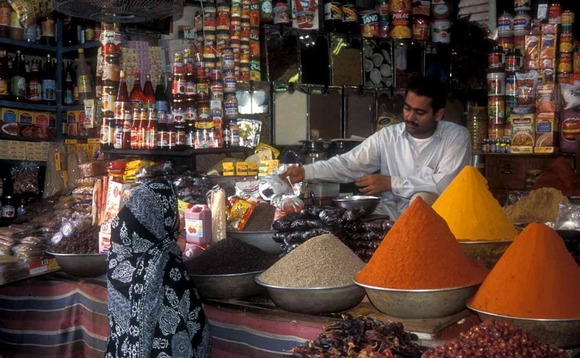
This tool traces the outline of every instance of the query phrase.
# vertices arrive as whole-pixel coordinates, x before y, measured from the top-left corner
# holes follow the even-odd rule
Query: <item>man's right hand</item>
[[[291,183],[295,183],[303,181],[305,177],[305,171],[303,167],[299,166],[288,166],[287,171],[279,175],[281,177],[280,178],[284,179],[289,178],[291,182]]]

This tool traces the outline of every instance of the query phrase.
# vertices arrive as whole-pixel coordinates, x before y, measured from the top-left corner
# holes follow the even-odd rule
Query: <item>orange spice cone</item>
[[[458,241],[509,241],[514,239],[518,233],[503,211],[499,203],[488,189],[487,181],[479,171],[471,166],[466,166],[455,178],[436,200],[432,207],[447,223]]]

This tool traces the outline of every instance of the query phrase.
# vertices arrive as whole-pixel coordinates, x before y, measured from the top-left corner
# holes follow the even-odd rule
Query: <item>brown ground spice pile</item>
[[[552,188],[542,188],[531,191],[528,195],[523,197],[515,203],[504,207],[504,211],[509,220],[513,223],[525,223],[538,222],[543,223],[556,221],[560,203],[568,203],[567,197],[563,195],[560,190]]]

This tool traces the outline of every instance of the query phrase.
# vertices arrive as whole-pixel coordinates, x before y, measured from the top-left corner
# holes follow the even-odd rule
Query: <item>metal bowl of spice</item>
[[[466,300],[474,295],[480,284],[461,287],[437,289],[399,289],[385,288],[367,285],[359,283],[355,280],[356,284],[364,288],[369,299],[375,308],[381,312],[394,317],[419,319],[436,318],[449,316],[462,311],[466,308]]]
[[[375,196],[356,195],[352,196],[347,196],[340,198],[336,198],[332,200],[335,206],[348,210],[352,210],[362,208],[367,215],[371,214],[376,208],[380,201],[380,198]]]
[[[209,275],[189,274],[199,294],[202,298],[223,299],[229,299],[244,298],[254,296],[262,293],[266,290],[255,283],[255,277],[264,271],[256,271],[254,272],[232,274],[215,274]]]
[[[568,348],[580,345],[580,318],[570,319],[541,319],[516,317],[498,314],[484,311],[471,307],[468,301],[467,307],[477,313],[480,319],[484,322],[494,319],[495,320],[505,321],[533,335],[543,342],[549,344],[562,348]]]
[[[273,254],[280,254],[281,250],[281,245],[273,240],[273,235],[278,231],[272,230],[268,231],[227,231],[227,237],[233,237],[259,248],[265,252]]]
[[[107,272],[107,254],[103,253],[79,254],[70,254],[47,252],[47,254],[54,256],[58,264],[63,271],[71,275],[79,277],[95,277],[103,275]]]
[[[355,285],[350,285],[335,287],[321,287],[307,288],[285,287],[270,285],[260,281],[259,277],[256,277],[257,284],[265,288],[273,302],[279,307],[287,311],[291,312],[316,315],[343,311],[358,305],[363,299],[365,295],[364,290]]]

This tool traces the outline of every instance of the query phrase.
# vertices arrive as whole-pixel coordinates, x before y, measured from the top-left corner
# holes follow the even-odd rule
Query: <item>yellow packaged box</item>
[[[512,124],[511,149],[511,153],[533,153],[533,149],[535,138],[534,114],[515,114],[511,113],[508,121]]]
[[[248,162],[247,164],[248,168],[247,175],[254,176],[258,174],[258,167],[257,163],[253,162]]]
[[[556,133],[558,125],[557,120],[558,117],[556,112],[549,112],[545,113],[537,113],[535,116],[535,142],[534,153],[555,153],[555,143]]]
[[[248,163],[244,162],[236,162],[235,165],[235,174],[238,176],[247,176],[248,174]]]
[[[234,174],[234,163],[232,162],[223,162],[222,165],[223,172],[223,176],[233,176]]]

